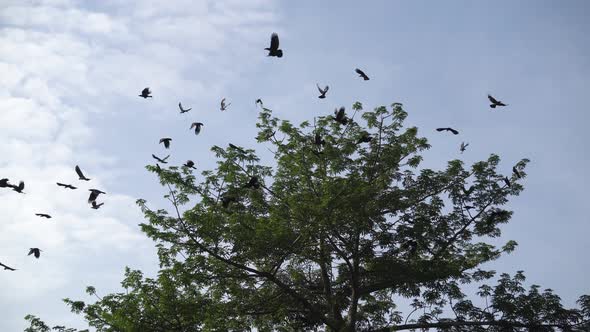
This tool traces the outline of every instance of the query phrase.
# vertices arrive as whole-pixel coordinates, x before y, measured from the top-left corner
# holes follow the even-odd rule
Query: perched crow
[[[90,204],[95,201],[100,194],[106,194],[106,193],[97,189],[89,189],[90,193],[91,192],[89,196],[88,203]]]
[[[463,207],[467,210],[469,210],[474,208],[474,207],[470,205],[467,205]]]
[[[34,215],[41,217],[47,218],[48,219],[52,218],[51,216],[47,214],[37,213]]]
[[[507,105],[488,94],[488,98],[491,103],[490,106],[492,108],[496,108],[498,106],[507,106]]]
[[[97,204],[95,200],[91,202],[92,206],[91,208],[94,209],[99,209],[104,203],[105,202],[98,204]]]
[[[276,131],[276,130],[266,136],[265,137],[266,140],[268,140],[275,135]]]
[[[152,157],[157,160],[157,161],[161,163],[166,164],[167,162],[166,160],[168,159],[170,155],[169,155],[164,158],[160,158],[156,156],[153,154],[152,153]]]
[[[191,125],[190,129],[196,128],[195,129],[195,135],[198,135],[200,133],[201,129],[201,127],[205,124],[198,122],[193,122]]]
[[[257,176],[252,176],[249,181],[245,186],[244,184],[244,188],[251,188],[258,189],[260,188],[260,184]]]
[[[40,252],[43,251],[38,248],[30,248],[28,255],[29,255],[33,254],[36,259],[37,257],[37,260],[40,256]]]
[[[0,266],[4,268],[4,270],[6,270],[15,271],[16,269],[10,267],[0,262]]]
[[[372,141],[373,137],[372,137],[366,132],[365,131],[359,139],[358,138],[357,144],[364,143],[368,143]]]
[[[511,187],[511,185],[510,181],[508,177],[504,177],[504,178],[503,180],[507,187]]]
[[[522,178],[522,174],[519,171],[515,165],[512,169],[513,172],[519,179]]]
[[[194,167],[195,163],[191,160],[187,160],[187,162],[183,165],[184,167],[196,169],[196,167]]]
[[[144,88],[139,96],[145,98],[152,98],[150,89],[148,88],[150,87],[145,87],[147,88]]]
[[[263,107],[263,103],[261,99],[260,98],[256,100],[255,103],[256,105],[260,104],[261,107]]]
[[[188,111],[192,110],[192,108],[185,109],[184,110],[182,105],[181,103],[180,101],[178,105],[179,107],[181,115],[183,113],[189,112]]]
[[[226,111],[227,107],[228,107],[232,104],[231,103],[227,104],[225,102],[226,98],[222,98],[220,105],[220,110],[222,111]]]
[[[463,189],[463,193],[467,196],[471,195],[471,193],[476,189],[474,188],[476,187],[472,186],[468,189],[467,190],[464,186]]]
[[[171,140],[173,139],[169,138],[161,138],[159,141],[160,145],[161,144],[163,143],[166,149],[169,149]]]
[[[239,199],[235,196],[226,192],[221,197],[222,206],[225,208],[227,208],[228,207],[230,203],[239,201],[237,200]]]
[[[12,187],[11,186],[10,182],[9,184],[9,179],[5,178],[1,179],[0,180],[0,188]]]
[[[316,133],[314,137],[314,144],[319,146],[322,145],[322,146],[325,145],[325,141],[321,136],[319,133]]]
[[[237,146],[232,144],[233,143],[229,143],[229,147],[236,150],[241,153],[244,154],[246,154],[246,151],[241,148]]]
[[[316,82],[316,85],[320,93],[320,97],[319,95],[318,98],[323,99],[326,97],[327,96],[325,96],[329,89],[329,85],[328,87],[327,84],[323,90]]]
[[[90,179],[85,177],[85,176],[82,172],[79,166],[77,164],[75,167],[75,170],[78,176],[79,176],[79,180],[90,181]]]
[[[19,193],[23,193],[24,194],[22,191],[24,190],[25,185],[23,181],[20,181],[18,186],[14,185],[10,185],[13,189],[15,191]]]
[[[367,80],[369,80],[369,78],[361,69],[357,68],[356,67],[355,72],[360,75],[358,76],[361,77],[366,81]]]
[[[68,189],[72,189],[73,190],[78,188],[69,184],[65,184],[57,182],[57,185]]]
[[[440,132],[443,131],[449,131],[453,133],[454,135],[458,135],[459,133],[458,131],[452,128],[448,127],[446,128],[437,128],[436,130]]]
[[[267,56],[272,56],[279,57],[279,58],[283,56],[283,52],[279,47],[279,39],[278,34],[273,32],[271,36],[270,48],[266,48],[264,49],[269,51],[269,52]]]
[[[465,144],[466,143],[462,142],[460,148],[460,152],[463,153],[466,149],[467,146],[469,146],[469,143]]]
[[[332,118],[337,122],[343,125],[346,125],[348,122],[348,120],[345,115],[345,109],[346,108],[342,107],[338,110],[339,109],[335,109],[334,113],[336,116]]]

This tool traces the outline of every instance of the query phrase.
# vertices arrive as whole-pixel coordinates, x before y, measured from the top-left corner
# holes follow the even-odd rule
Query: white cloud
[[[0,189],[0,231],[2,235],[1,262],[20,269],[14,272],[0,271],[0,282],[3,286],[3,295],[0,299],[0,311],[6,314],[0,324],[0,331],[22,330],[25,313],[37,314],[53,325],[68,311],[64,305],[56,305],[64,297],[82,293],[84,286],[91,283],[106,289],[116,289],[124,265],[149,266],[156,261],[152,243],[139,231],[137,224],[144,221],[135,203],[138,194],[129,189],[122,194],[112,190],[113,184],[130,171],[117,166],[128,158],[124,151],[105,152],[95,147],[102,140],[108,141],[111,133],[125,131],[125,123],[99,126],[94,122],[113,115],[124,117],[130,114],[149,114],[138,118],[147,127],[159,126],[164,116],[156,110],[175,107],[179,92],[194,100],[220,94],[224,86],[248,64],[234,59],[235,54],[259,54],[266,40],[253,42],[276,20],[269,0],[247,3],[231,1],[178,1],[174,3],[155,1],[130,2],[104,1],[99,4],[100,8],[84,8],[87,2],[54,1],[4,1],[0,16],[0,129],[3,135],[0,145],[0,177],[7,177],[14,183],[26,181],[25,194],[18,194],[6,188]],[[129,103],[138,102],[137,94],[144,86],[150,86],[156,96],[142,113]],[[99,210],[89,209],[87,188],[101,188],[108,194],[98,199],[106,204]],[[73,169],[78,163],[93,181],[87,183],[78,181]],[[26,256],[30,246],[43,249],[40,260]],[[55,182],[72,183],[80,188],[74,191],[57,187]],[[51,214],[54,218],[47,220],[34,216],[38,212]],[[134,183],[126,183],[116,188],[134,188]]]

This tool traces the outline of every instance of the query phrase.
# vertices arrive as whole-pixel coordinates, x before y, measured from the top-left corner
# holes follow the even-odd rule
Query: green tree
[[[527,292],[523,287],[524,276],[521,271],[512,277],[503,273],[495,286],[481,285],[479,295],[486,306],[477,307],[461,292],[461,285],[489,280],[496,272],[480,270],[481,265],[515,249],[516,242],[510,241],[498,248],[485,242],[486,238],[499,237],[501,224],[509,222],[512,213],[502,208],[511,196],[517,196],[523,189],[516,174],[508,178],[496,171],[501,158],[494,155],[465,169],[461,160],[451,160],[444,170],[419,169],[422,151],[431,148],[415,127],[404,128],[402,124],[407,115],[400,103],[363,112],[361,103],[354,103],[352,115],[339,122],[329,115],[297,126],[277,118],[266,108],[259,115],[257,142],[273,146],[275,167],[263,166],[252,149],[212,147],[219,161],[216,170],[203,171],[198,181],[191,168],[147,166],[148,170],[157,174],[173,207],[171,211],[151,208],[145,200],[137,200],[148,222],[141,224],[142,230],[157,243],[161,269],[156,279],[143,278],[141,272],[127,270],[123,286],[127,292],[107,295],[89,306],[80,301],[65,300],[74,312],[84,314],[89,324],[99,331],[246,331],[255,328],[261,331],[387,331],[434,328],[440,330],[481,331],[550,331],[557,329],[572,331],[590,327],[590,296],[582,296],[578,302],[582,309],[565,309],[551,289],[540,292],[535,284]],[[412,312],[402,314],[398,307],[400,298],[413,298]],[[515,164],[522,176],[528,160],[524,159]],[[362,121],[354,121],[360,112]],[[91,286],[87,291],[96,294]]]

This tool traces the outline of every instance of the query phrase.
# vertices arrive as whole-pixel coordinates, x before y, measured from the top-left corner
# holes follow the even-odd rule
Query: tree
[[[524,189],[515,175],[507,180],[497,170],[501,158],[494,155],[465,169],[461,160],[451,160],[442,172],[418,168],[422,159],[420,152],[431,147],[414,126],[404,129],[402,124],[407,115],[400,103],[363,112],[361,103],[354,103],[352,116],[336,121],[331,117],[319,117],[314,123],[304,122],[298,127],[274,117],[271,110],[265,108],[259,116],[257,141],[274,147],[275,167],[263,166],[253,150],[233,146],[226,149],[216,146],[211,149],[219,159],[216,170],[202,172],[202,180],[198,181],[191,168],[173,166],[166,169],[149,165],[146,169],[155,173],[168,192],[164,197],[172,203],[172,212],[150,208],[145,200],[137,200],[147,220],[141,227],[157,244],[161,268],[157,279],[144,279],[140,272],[127,269],[123,285],[128,291],[103,297],[93,304],[64,299],[74,312],[84,314],[90,325],[101,331],[243,331],[255,328],[261,331],[387,331],[434,328],[440,330],[483,331],[546,331],[590,328],[590,296],[582,296],[578,302],[582,309],[563,309],[558,296],[549,289],[539,293],[539,286],[533,285],[527,293],[523,286],[524,276],[521,271],[512,277],[503,273],[496,286],[482,285],[479,294],[487,305],[478,308],[461,291],[461,285],[492,279],[496,272],[480,270],[479,266],[515,249],[517,243],[511,240],[499,248],[485,242],[486,238],[500,236],[500,225],[509,222],[512,213],[502,208],[510,196],[516,196]],[[413,311],[404,316],[397,307],[400,298],[414,298]],[[523,178],[528,160],[524,159],[515,164]],[[353,120],[360,111],[363,124]],[[87,292],[96,294],[91,286]]]

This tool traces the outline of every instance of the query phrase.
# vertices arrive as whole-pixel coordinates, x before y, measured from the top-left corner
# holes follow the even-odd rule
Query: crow
[[[91,192],[89,196],[88,203],[90,204],[95,201],[100,194],[106,194],[106,193],[97,189],[89,189],[90,193]]]
[[[264,49],[269,51],[269,52],[267,56],[273,56],[281,58],[283,56],[283,52],[279,47],[279,38],[277,33],[273,32],[271,35],[271,40],[269,49],[268,47]]]
[[[265,136],[266,141],[267,140],[271,140],[269,139],[274,136],[276,132],[276,130],[271,133]]]
[[[490,106],[492,108],[496,108],[498,106],[507,106],[507,105],[488,94],[488,98],[491,103]]]
[[[467,205],[463,207],[467,210],[469,210],[474,208],[474,207],[470,205]]]
[[[343,125],[346,125],[348,122],[348,120],[345,115],[345,109],[346,108],[342,107],[338,110],[339,109],[335,109],[334,113],[336,116],[332,118],[337,122]]]
[[[13,190],[19,193],[23,193],[24,194],[22,191],[24,190],[25,185],[23,181],[20,181],[18,186],[15,185],[11,185],[9,186],[13,188]]]
[[[152,98],[150,89],[148,88],[150,87],[145,87],[147,88],[144,88],[139,96],[145,98],[143,99]]]
[[[463,194],[464,192],[465,196],[467,196],[471,195],[471,193],[476,189],[474,188],[476,187],[472,186],[468,189],[467,190],[464,186],[463,189]]]
[[[75,167],[75,170],[78,176],[79,176],[79,180],[90,181],[90,179],[85,177],[80,168],[77,164]]]
[[[369,78],[361,69],[357,68],[356,67],[355,72],[360,75],[358,76],[361,77],[366,81],[367,80],[369,80]]]
[[[460,148],[460,152],[463,153],[466,149],[467,146],[469,146],[469,143],[465,144],[466,143],[462,142]]]
[[[191,160],[186,160],[188,161],[184,164],[183,165],[184,167],[196,169],[196,167],[194,167],[195,163]]]
[[[251,188],[258,189],[260,188],[260,184],[257,176],[252,176],[249,181],[243,188]]]
[[[0,262],[0,266],[4,268],[4,270],[6,270],[15,271],[16,269],[10,267]]]
[[[239,201],[235,198],[237,197],[225,194],[221,197],[222,206],[225,208],[227,208],[228,207],[230,203]]]
[[[453,133],[454,135],[458,135],[459,133],[458,131],[452,128],[448,127],[446,128],[437,128],[436,130],[440,132],[443,131],[449,131]]]
[[[57,182],[56,184],[59,186],[69,189],[72,189],[73,190],[78,188],[69,184],[65,184]]]
[[[191,110],[193,109],[191,108],[185,109],[184,110],[182,105],[181,102],[179,102],[178,107],[179,105],[180,113],[180,114],[185,113]]]
[[[198,135],[200,133],[201,129],[201,127],[205,124],[198,122],[193,122],[191,125],[190,129],[196,128],[195,129],[195,135]]]
[[[261,107],[263,107],[263,103],[261,99],[260,98],[256,100],[255,103],[256,105],[260,104]]]
[[[43,251],[38,248],[30,248],[28,255],[29,255],[33,254],[36,259],[37,257],[37,260],[40,256],[40,252]]]
[[[246,151],[241,148],[237,146],[232,144],[233,143],[229,143],[229,147],[236,150],[241,153],[244,154],[246,154]]]
[[[105,202],[98,204],[97,204],[95,200],[91,202],[92,206],[91,208],[94,209],[99,209],[104,203]]]
[[[512,169],[513,172],[519,179],[522,178],[522,174],[519,171],[515,165]]]
[[[365,131],[359,139],[358,138],[357,144],[364,143],[368,143],[372,141],[373,137],[372,137],[366,132]]]
[[[511,187],[511,185],[510,181],[508,177],[504,177],[504,178],[503,180],[507,187]]]
[[[168,159],[170,155],[169,155],[164,158],[160,158],[156,156],[153,154],[152,153],[152,157],[157,160],[157,161],[161,163],[166,164],[167,162],[166,160]]]
[[[37,213],[34,215],[41,217],[47,218],[48,219],[52,218],[51,216],[47,214]]]
[[[327,84],[323,90],[316,82],[316,85],[320,93],[320,97],[319,95],[318,98],[323,99],[326,97],[327,96],[325,96],[329,89],[329,85],[328,87]]]
[[[173,139],[169,138],[161,138],[159,141],[160,145],[161,144],[163,143],[165,148],[168,149],[169,149],[170,145],[170,141]]]
[[[0,187],[2,188],[11,187],[11,184],[9,183],[9,179],[5,178],[1,179],[0,180]]]
[[[220,105],[220,110],[222,111],[226,111],[227,109],[231,104],[232,103],[226,104],[225,102],[226,98],[222,98]]]
[[[318,133],[316,133],[314,139],[314,144],[319,146],[322,145],[322,147],[326,143],[324,139],[322,139],[321,135]]]

